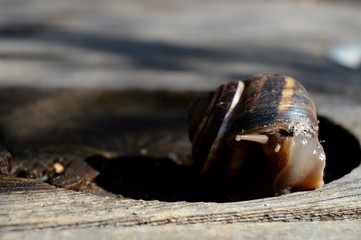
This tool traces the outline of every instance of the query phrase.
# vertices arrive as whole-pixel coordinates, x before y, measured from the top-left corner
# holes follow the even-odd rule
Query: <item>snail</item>
[[[193,101],[188,110],[188,131],[192,146],[193,161],[202,176],[220,181],[228,186],[236,186],[235,191],[255,192],[263,196],[280,195],[293,192],[317,189],[324,185],[323,176],[325,165],[326,156],[318,138],[318,123],[315,105],[305,88],[292,77],[278,74],[258,74],[241,81],[232,81],[220,86],[214,92],[210,92]]]

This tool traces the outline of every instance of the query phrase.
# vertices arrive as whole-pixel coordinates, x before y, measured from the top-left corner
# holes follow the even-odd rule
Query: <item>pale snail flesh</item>
[[[304,87],[297,81],[291,77],[277,74],[260,74],[252,76],[245,80],[229,82],[221,86],[215,91],[202,96],[194,101],[189,108],[189,136],[192,143],[192,153],[194,161],[202,176],[214,178],[235,186],[239,186],[239,191],[258,191],[265,195],[279,195],[296,191],[316,189],[324,185],[323,176],[326,157],[318,138],[318,123],[315,106],[310,96]]]

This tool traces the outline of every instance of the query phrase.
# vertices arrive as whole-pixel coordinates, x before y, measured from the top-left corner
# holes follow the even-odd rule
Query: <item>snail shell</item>
[[[225,183],[238,186],[237,191],[254,191],[264,195],[279,195],[296,191],[309,190],[323,187],[323,173],[326,159],[324,151],[318,140],[318,122],[314,103],[304,87],[292,77],[274,74],[270,75],[259,74],[242,81],[229,82],[221,86],[215,91],[202,96],[194,101],[189,108],[189,136],[192,143],[192,151],[194,162],[199,169],[202,176],[220,180]]]

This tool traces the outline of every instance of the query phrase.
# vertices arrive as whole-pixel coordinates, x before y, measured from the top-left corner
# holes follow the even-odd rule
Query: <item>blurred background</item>
[[[26,87],[126,89],[145,89],[200,90],[211,89],[227,80],[236,80],[252,74],[264,72],[274,72],[292,75],[312,91],[342,94],[357,94],[361,88],[361,73],[360,69],[361,55],[361,1],[343,1],[289,0],[285,1],[247,0],[204,1],[198,0],[167,1],[163,0],[64,0],[60,1],[40,0],[0,0],[0,87],[19,86]]]

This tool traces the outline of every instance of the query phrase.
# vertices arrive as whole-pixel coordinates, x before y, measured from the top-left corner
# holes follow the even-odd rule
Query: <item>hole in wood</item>
[[[129,156],[113,159],[109,159],[99,156],[95,156],[87,159],[88,164],[100,172],[95,181],[96,184],[107,191],[116,194],[120,194],[125,197],[130,198],[147,200],[178,201],[209,201],[222,202],[230,200],[229,195],[223,192],[223,186],[216,186],[214,182],[207,184],[200,179],[192,166],[178,166],[170,159],[162,159],[140,156]],[[327,156],[327,166],[325,170],[325,184],[340,178],[349,172],[360,164],[361,153],[360,146],[356,138],[348,131],[326,118],[321,116],[320,118],[320,139],[324,141],[323,145]],[[242,196],[242,200],[257,198],[261,196],[255,195]]]
[[[327,158],[324,178],[325,184],[338,179],[350,172],[360,164],[361,154],[360,144],[355,136],[341,126],[334,123],[327,118],[322,116],[317,116],[320,122],[319,139],[324,141],[323,145]]]

